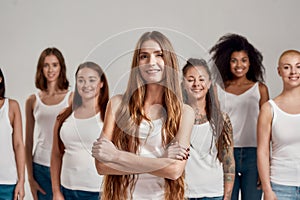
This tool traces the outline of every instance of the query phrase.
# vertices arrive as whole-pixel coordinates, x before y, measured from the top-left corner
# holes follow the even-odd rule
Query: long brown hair
[[[165,66],[164,92],[163,97],[163,106],[166,111],[167,116],[162,127],[162,136],[163,146],[165,146],[175,137],[178,130],[181,117],[182,99],[179,81],[178,61],[171,44],[167,37],[161,33],[156,31],[151,32],[147,32],[142,35],[136,45],[133,57],[130,75],[127,88],[122,98],[122,102],[116,115],[116,127],[113,135],[112,142],[121,150],[137,153],[138,147],[140,143],[139,138],[139,131],[138,127],[143,119],[150,121],[147,117],[143,109],[146,91],[146,87],[138,69],[140,49],[142,44],[146,41],[152,40],[158,43],[162,49]],[[104,189],[101,199],[106,200],[119,200],[132,199],[132,194],[134,190],[136,179],[135,175],[107,175],[104,179]],[[182,176],[176,180],[165,179],[165,200],[184,199],[184,177]],[[128,197],[128,188],[130,193]]]

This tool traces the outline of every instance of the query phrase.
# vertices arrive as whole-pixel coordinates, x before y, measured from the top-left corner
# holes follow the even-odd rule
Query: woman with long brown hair
[[[99,192],[102,182],[102,176],[98,175],[94,165],[94,160],[91,154],[91,150],[93,143],[100,134],[103,124],[104,116],[109,96],[108,82],[104,73],[100,66],[93,62],[86,62],[79,65],[76,74],[76,86],[72,105],[67,108],[58,115],[54,128],[54,133],[51,160],[51,173],[53,193],[53,200],[99,200],[100,193]]]
[[[33,200],[52,200],[52,194],[50,170],[50,162],[53,132],[55,120],[60,111],[68,106],[71,102],[73,93],[69,89],[69,82],[66,75],[66,67],[65,60],[61,51],[54,47],[43,49],[40,55],[37,66],[35,77],[35,85],[39,90],[39,91],[29,96],[26,102],[26,136],[25,143],[26,155],[27,173]]]
[[[100,139],[94,143],[93,150],[93,155],[96,159],[96,166],[99,174],[105,174],[102,199],[108,200],[139,199],[184,199],[184,179],[183,174],[189,150],[190,135],[195,115],[192,109],[187,105],[183,105],[178,75],[179,73],[177,58],[170,42],[166,36],[159,32],[155,31],[144,33],[139,40],[135,48],[128,85],[124,95],[115,96],[109,101],[102,131]],[[177,153],[183,160],[172,159],[165,150],[170,145],[178,146]]]

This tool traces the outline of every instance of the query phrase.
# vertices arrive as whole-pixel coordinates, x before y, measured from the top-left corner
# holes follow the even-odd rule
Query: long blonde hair
[[[139,131],[138,127],[143,119],[150,121],[146,116],[143,108],[146,91],[146,86],[142,78],[138,69],[140,49],[142,44],[146,41],[152,40],[158,43],[162,49],[165,66],[164,92],[163,97],[163,106],[166,111],[167,116],[162,127],[162,136],[163,146],[165,146],[175,137],[178,130],[181,117],[182,98],[179,81],[179,72],[177,56],[175,54],[172,46],[168,38],[161,33],[156,31],[143,33],[136,46],[133,57],[130,75],[126,91],[123,97],[121,105],[116,115],[116,127],[113,135],[112,142],[121,150],[137,153],[138,148],[140,143],[139,138]],[[101,199],[108,200],[119,200],[132,199],[132,194],[134,190],[136,179],[136,175],[107,175],[104,179],[104,189]],[[165,179],[165,200],[184,199],[184,177],[182,176],[176,180]],[[130,196],[128,196],[128,188],[130,192]]]

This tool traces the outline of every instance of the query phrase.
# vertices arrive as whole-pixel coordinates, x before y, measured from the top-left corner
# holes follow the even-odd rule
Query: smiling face
[[[232,73],[234,78],[239,78],[246,77],[247,72],[249,71],[250,63],[248,55],[245,51],[236,51],[231,54],[230,63],[230,67],[231,73]]]
[[[153,83],[158,83],[164,80],[164,65],[165,65],[163,57],[163,52],[159,44],[153,40],[146,40],[141,46],[141,47],[139,55],[139,61],[138,66],[139,64],[139,70],[142,77],[146,84]]]
[[[45,77],[48,83],[57,81],[60,74],[60,70],[61,68],[59,62],[59,61],[55,55],[50,55],[45,57],[43,68],[43,74]]]
[[[286,86],[300,86],[300,54],[296,52],[292,51],[290,52],[288,52],[282,55],[279,60],[278,73],[282,78],[283,81]]]
[[[183,84],[184,84],[184,88],[187,94],[189,100],[193,100],[191,99],[197,100],[201,99],[205,97],[211,85],[211,81],[208,73],[204,67],[202,66],[192,66],[185,72]]]
[[[78,93],[84,101],[84,99],[89,99],[94,98],[99,96],[100,92],[100,90],[103,86],[103,81],[102,83],[98,74],[95,70],[85,67],[81,69],[80,69],[77,74],[76,82]]]

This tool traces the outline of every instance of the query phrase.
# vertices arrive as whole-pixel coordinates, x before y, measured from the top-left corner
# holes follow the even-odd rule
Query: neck
[[[80,107],[85,110],[95,111],[95,113],[99,112],[98,103],[98,102],[97,98],[92,98],[94,99],[82,99],[82,103]]]
[[[205,97],[203,98],[192,101],[188,101],[190,102],[188,103],[193,109],[195,113],[195,119],[194,124],[202,124],[208,121],[206,115],[206,102]]]
[[[46,89],[47,94],[51,95],[55,94],[59,91],[60,91],[57,86],[56,83],[57,82],[49,82],[51,83],[47,83],[47,91]]]
[[[146,85],[146,92],[145,99],[145,103],[152,105],[153,104],[162,104],[163,100],[163,94],[164,90],[163,86],[162,86],[158,84],[150,84]]]
[[[295,98],[299,99],[300,97],[300,86],[296,87],[290,87],[284,86],[284,88],[281,94],[284,96],[286,96],[288,98],[297,99]]]
[[[249,81],[246,76],[242,76],[244,77],[235,77],[227,82],[231,83],[229,84],[242,85],[246,83],[249,83]]]
[[[188,99],[188,105],[190,105],[194,110],[199,109],[197,110],[201,110],[205,112],[206,102],[206,100],[204,96],[203,98],[197,99]]]

